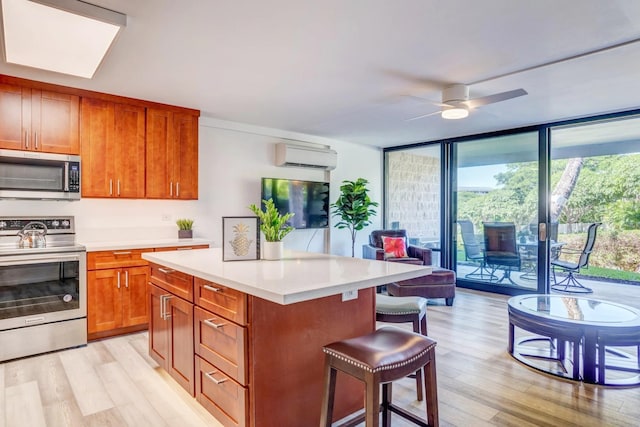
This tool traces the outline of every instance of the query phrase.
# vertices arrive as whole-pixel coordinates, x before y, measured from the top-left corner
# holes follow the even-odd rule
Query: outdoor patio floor
[[[640,283],[636,284],[631,284],[611,281],[589,280],[578,277],[578,281],[585,286],[592,289],[594,293],[586,294],[568,293],[551,291],[554,294],[558,294],[578,296],[585,296],[591,298],[605,300],[640,308]],[[537,293],[537,281],[522,277],[527,272],[511,271],[511,278],[517,285],[511,285],[506,279],[501,283],[492,282],[495,286],[516,287],[519,289],[528,289],[533,293]],[[470,273],[476,269],[476,266],[470,265],[459,264],[457,274],[459,279],[464,279],[465,275]],[[504,271],[499,269],[494,274],[499,277],[503,276]],[[553,284],[553,277],[551,281]]]

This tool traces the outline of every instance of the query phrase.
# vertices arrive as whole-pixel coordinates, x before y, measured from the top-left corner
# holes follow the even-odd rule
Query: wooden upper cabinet
[[[23,150],[76,155],[80,153],[79,136],[79,100],[78,96],[6,84],[0,84],[0,148]]]
[[[29,126],[30,117],[23,118],[23,105],[30,105],[30,89],[25,89],[19,86],[4,84],[0,84],[0,148],[20,150],[25,149],[24,146]],[[28,122],[25,127],[24,118]],[[28,109],[27,114],[31,113]]]
[[[198,117],[190,114],[156,109],[147,109],[147,146],[146,169],[146,198],[175,199],[198,199]]]
[[[83,167],[82,172],[82,197],[108,197],[141,198],[145,197],[145,108],[138,106],[120,104],[102,100],[83,98],[81,105],[81,139]]]

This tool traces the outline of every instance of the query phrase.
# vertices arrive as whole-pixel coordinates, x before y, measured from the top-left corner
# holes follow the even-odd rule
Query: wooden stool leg
[[[382,387],[382,394],[383,398],[382,409],[382,427],[391,427],[391,411],[389,410],[389,406],[392,401],[392,383],[385,383]]]
[[[413,321],[413,331],[417,333],[421,333],[426,336],[426,320],[426,316],[423,316],[421,320],[418,315],[416,315]],[[417,400],[422,402],[423,398],[422,373],[422,369],[415,372],[416,385],[417,395]],[[423,320],[425,326],[422,328]]]
[[[330,365],[329,360],[330,356],[326,356],[325,369],[325,383],[320,426],[331,427],[334,403],[334,399],[337,371]]]
[[[380,389],[379,385],[375,379],[373,373],[367,373],[365,376],[366,399],[365,397],[365,423],[366,427],[379,427],[380,401]]]
[[[437,389],[436,367],[435,360],[435,351],[432,351],[430,361],[424,366],[425,376],[426,405],[427,420],[429,427],[438,427],[439,425]]]

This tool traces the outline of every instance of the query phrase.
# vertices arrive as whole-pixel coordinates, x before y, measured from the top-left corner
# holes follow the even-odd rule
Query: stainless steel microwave
[[[34,199],[79,200],[81,196],[81,167],[80,156],[0,149],[0,198]]]

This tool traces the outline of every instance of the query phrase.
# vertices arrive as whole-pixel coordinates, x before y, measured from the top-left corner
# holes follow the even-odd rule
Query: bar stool
[[[376,294],[376,320],[381,322],[394,323],[412,323],[414,332],[427,336],[427,326],[426,313],[428,300],[426,298],[414,296],[402,297],[396,297],[380,294]],[[422,373],[422,369],[418,369],[412,377],[416,379],[417,401],[423,401]]]
[[[325,357],[325,389],[323,399],[320,427],[331,427],[335,392],[336,376],[338,370],[364,382],[366,391],[364,419],[367,427],[378,427],[381,409],[383,416],[383,426],[390,426],[392,412],[421,426],[438,426],[437,388],[435,358],[435,341],[425,336],[395,327],[383,327],[370,334],[332,343],[324,347]],[[427,424],[421,419],[392,403],[392,391],[391,382],[404,377],[424,367],[425,376],[426,406]],[[380,385],[382,385],[382,406],[380,402]]]

